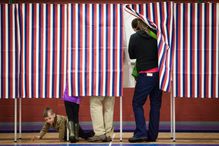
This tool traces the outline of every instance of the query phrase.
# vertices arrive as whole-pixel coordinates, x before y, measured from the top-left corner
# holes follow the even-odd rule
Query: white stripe
[[[95,95],[99,95],[98,90],[99,92],[99,40],[100,42],[99,37],[99,26],[98,28],[99,24],[99,20],[100,22],[99,17],[100,6],[101,5],[97,4],[96,3],[97,7],[96,14],[97,12],[96,17],[97,18],[96,25],[97,29],[96,30],[96,91]]]
[[[113,67],[113,53],[115,49],[113,47],[113,32],[114,28],[117,28],[113,26],[113,13],[114,15],[113,9],[113,5],[115,4],[110,4],[110,13],[111,11],[110,15],[111,13],[110,18],[111,21],[110,26],[110,42],[112,43],[108,44],[111,46],[109,46],[110,50],[110,66],[111,64],[110,69],[111,73],[110,71],[109,86],[109,93],[110,95],[108,96],[112,96],[113,95],[112,91],[113,87],[113,76],[114,72]]]
[[[41,5],[43,6],[43,16],[42,14],[43,18],[43,22],[44,20],[43,27],[43,37],[44,35],[43,44],[43,49],[44,47],[43,52],[43,62],[44,60],[43,64],[43,68],[42,66],[43,70],[43,78],[42,83],[43,81],[42,94],[43,92],[42,96],[44,99],[46,95],[45,94],[45,89],[46,91],[45,86],[46,74],[45,70],[46,72],[46,65],[45,67],[46,59],[46,49],[49,49],[47,48],[46,47],[46,14],[47,16],[46,11],[46,4]]]
[[[190,33],[192,28],[190,26],[190,19],[191,21],[190,15],[191,13],[190,8],[191,4],[189,3],[187,4],[186,4],[188,8],[188,10],[187,14],[188,14],[186,18],[188,22],[187,23],[188,31],[186,32],[187,36],[187,43],[188,41],[186,48],[188,54],[184,54],[187,55],[187,63],[188,61],[187,66],[187,71],[189,72],[184,73],[189,77],[185,78],[189,81],[188,82],[186,85],[187,90],[186,88],[187,92],[188,90],[188,95],[185,96],[189,97],[191,96],[190,89],[190,72],[191,74],[190,67],[190,63],[191,65],[190,60],[191,62],[190,56],[191,58],[190,53],[190,48],[191,50],[190,45]]]
[[[85,83],[86,78],[85,75],[86,77],[86,72],[85,65],[86,61],[85,63],[85,54],[86,56],[85,49],[86,51],[85,46],[85,40],[86,42],[85,37],[85,32],[86,34],[85,29],[86,29],[85,22],[86,22],[85,17],[86,17],[85,10],[85,4],[82,4],[82,9],[81,13],[82,11],[82,17],[83,15],[82,20],[82,31],[81,36],[82,34],[82,44],[81,48],[78,49],[81,50],[82,54],[81,53],[82,57],[82,63],[81,61],[82,67],[82,71],[81,69],[82,75],[81,73],[82,77],[82,95],[85,96],[86,94],[86,89],[85,91],[86,87],[86,83],[85,85],[86,81]]]
[[[78,77],[78,73],[79,71],[77,65],[78,67],[78,48],[79,50],[78,45],[78,38],[79,40],[78,35],[78,33],[80,33],[78,29],[79,22],[78,21],[78,13],[79,13],[78,9],[79,5],[77,4],[75,4],[75,11],[74,11],[76,15],[76,19],[75,24],[76,22],[75,26],[76,25],[75,35],[76,33],[75,41],[76,39],[75,44],[75,48],[73,48],[73,54],[75,51],[76,56],[75,54],[75,64],[76,64],[75,68],[72,68],[76,70],[74,71],[73,69],[73,72],[75,72],[75,81],[74,81],[76,86],[75,89],[76,89],[75,91],[75,95],[77,96],[79,95],[78,90],[78,84],[79,80]]]
[[[15,92],[16,92],[15,88],[16,89],[15,79],[16,81],[16,73],[15,66],[16,62],[15,58],[16,60],[15,54],[16,56],[15,41],[15,33],[13,33],[11,37],[13,37],[12,48],[13,51],[12,56],[12,60],[10,61],[13,61],[12,66],[13,64],[12,69],[13,67],[13,72],[11,72],[12,74],[12,98],[17,98],[14,96],[16,96]],[[15,32],[15,12],[14,14],[15,10],[15,5],[12,5],[12,18],[13,16],[12,20],[12,24],[13,32]]]
[[[8,36],[9,33],[8,26],[9,25],[8,22],[9,17],[6,16],[9,16],[8,11],[8,4],[6,4],[5,7],[5,17],[6,15],[5,22],[5,30],[6,28],[5,33],[5,49],[7,49],[5,64],[6,68],[5,75],[6,79],[5,77],[6,81],[5,79],[5,86],[4,84],[6,91],[5,90],[6,94],[5,97],[8,98],[9,98],[8,91],[9,91],[8,86],[8,81],[9,77],[8,66],[9,66],[8,61],[8,55],[9,51],[8,44],[9,43]]]
[[[149,4],[150,10],[150,19],[153,23],[154,21],[154,19],[153,6],[155,4],[151,3]]]
[[[147,15],[148,10],[146,8],[146,4],[143,4],[142,7],[143,7],[142,12],[143,16],[146,17]],[[149,18],[148,17],[148,19],[149,19]]]
[[[219,58],[218,60],[219,56],[219,50],[218,52],[219,48],[219,42],[218,44],[219,36],[219,3],[217,3],[216,6],[216,12],[217,10],[216,17],[216,49],[215,47],[216,51],[216,74],[217,72],[216,79],[216,85],[215,87],[216,91],[215,89],[216,93],[216,96],[218,99],[219,95],[218,91],[219,89],[219,84],[218,86],[219,82]]]
[[[72,75],[71,70],[71,63],[72,57],[71,53],[72,49],[73,46],[71,46],[72,42],[72,36],[71,38],[72,34],[71,36],[72,29],[72,25],[73,27],[72,22],[73,22],[72,18],[73,16],[71,14],[72,8],[72,4],[68,4],[68,21],[69,19],[68,24],[68,41],[69,39],[68,44],[67,52],[68,54],[68,69],[67,71],[68,79],[67,83],[68,87],[68,91],[69,95],[72,95],[71,80]]]
[[[159,2],[156,3],[157,11],[157,18],[158,22],[157,20],[157,26],[158,30],[161,30],[161,26],[160,17],[160,6]],[[155,11],[155,13],[156,13],[156,12]]]
[[[171,48],[172,48],[172,44],[173,30],[173,26],[172,28],[173,24],[173,18],[174,20],[173,13],[173,8],[174,10],[173,6],[173,2],[170,2],[170,6],[167,7],[170,7],[171,11],[170,17],[168,18],[170,18],[169,22],[170,20],[169,34],[169,41],[170,45],[169,43],[170,47]]]
[[[121,5],[119,4],[117,4],[117,9],[118,15],[117,19],[118,17],[117,23],[116,25],[118,29],[117,30],[117,34],[118,42],[116,50],[118,51],[117,54],[118,54],[117,57],[117,61],[119,62],[116,62],[117,66],[117,84],[116,82],[117,86],[117,90],[116,88],[117,91],[116,96],[119,96],[120,95],[119,90],[122,83],[120,81],[120,76],[121,78],[120,73],[120,48],[121,50],[120,45],[121,41],[120,43],[120,36],[121,38],[120,34],[120,30],[123,28],[120,28],[120,20],[121,22],[120,18],[121,20],[120,15],[120,9]]]
[[[32,38],[33,40],[32,35],[32,25],[33,27],[32,22],[33,16],[32,11],[32,7],[33,7],[31,3],[29,6],[29,27],[28,25],[29,29],[29,35],[28,33],[29,37],[29,45],[27,49],[29,50],[29,59],[28,57],[29,65],[28,63],[29,67],[28,74],[29,81],[29,85],[28,89],[29,91],[29,95],[26,95],[30,98],[32,98],[32,75],[31,77],[32,71],[31,73],[32,69],[31,71],[32,61],[32,56],[33,58],[32,53],[32,42],[33,44]]]
[[[173,42],[174,43],[173,52],[174,57],[173,58],[173,88],[172,86],[173,90],[172,88],[173,92],[173,97],[176,97],[176,92],[177,90],[176,85],[177,87],[176,82],[176,76],[178,75],[176,71],[176,41]],[[173,12],[174,20],[173,18],[174,22],[174,36],[175,38],[174,39],[176,40],[176,5],[178,4],[174,3],[174,14]]]
[[[210,98],[211,96],[212,98],[211,88],[212,88],[211,84],[212,80],[212,73],[213,75],[212,68],[212,58],[211,60],[212,56],[212,49],[215,49],[213,48],[212,47],[212,42],[211,44],[212,38],[212,29],[211,25],[212,27],[212,3],[209,3],[209,22],[208,20],[209,24],[209,26],[210,28],[211,26],[211,29],[209,28],[208,32],[209,32],[209,38],[207,38],[209,42],[209,46],[207,46],[209,51],[209,57],[208,55],[209,61],[209,65],[208,63],[209,68],[207,69],[209,77],[207,80],[209,86],[207,90],[208,90],[208,95],[206,96]]]
[[[103,59],[103,66],[102,71],[103,79],[102,83],[103,81],[103,91],[101,91],[103,94],[104,97],[106,94],[105,87],[107,86],[106,81],[106,68],[105,70],[106,64],[106,53],[108,48],[106,48],[106,16],[107,18],[106,9],[106,4],[103,4],[103,19],[102,17],[103,21],[103,34],[102,32],[103,36],[103,57],[102,55]]]
[[[57,7],[57,14],[56,19],[57,17],[57,21],[56,24],[57,22],[57,27],[56,31],[57,33],[57,37],[55,41],[57,48],[56,54],[57,56],[57,61],[55,62],[57,62],[56,66],[57,64],[57,68],[56,72],[57,72],[56,81],[57,85],[56,83],[56,89],[55,93],[56,92],[55,96],[57,96],[57,98],[58,98],[60,94],[59,95],[60,89],[59,91],[60,84],[59,79],[61,78],[62,72],[60,72],[60,54],[59,52],[61,51],[60,44],[60,25],[61,21],[60,16],[61,18],[60,13],[60,4],[58,4]],[[62,64],[65,65],[65,64],[66,63]]]
[[[53,53],[54,49],[53,42],[54,38],[53,27],[53,8],[54,10],[53,4],[48,5],[50,6],[50,19],[49,17],[50,21],[50,32],[49,30],[50,34],[50,39],[49,37],[50,41],[50,48],[47,48],[51,51],[47,52],[51,55],[49,55],[50,57],[49,64],[50,62],[50,67],[49,71],[50,77],[49,75],[50,80],[48,81],[50,81],[49,86],[49,92],[48,90],[49,94],[49,98],[52,98],[52,85],[53,69]]]
[[[169,37],[168,39],[167,27],[167,23],[168,25],[167,20],[168,16],[167,15],[167,10],[168,12],[166,4],[167,6],[167,3],[165,2],[163,4],[164,10],[164,14],[161,15],[164,15],[164,19],[163,17],[164,21],[163,20],[162,25],[164,25],[164,30],[162,29],[162,33],[164,36],[164,41],[168,44],[170,43],[168,41]],[[164,34],[163,32],[164,31]]]
[[[90,60],[88,61],[90,66],[89,67],[90,71],[89,72],[89,81],[88,85],[89,83],[88,95],[91,96],[92,96],[92,74],[93,70],[92,65],[93,64],[92,59],[92,49],[93,51],[92,44],[92,23],[93,23],[92,19],[93,13],[92,15],[93,9],[93,4],[89,4],[90,9],[88,10],[90,10],[89,13],[90,14],[89,19],[90,17],[89,21],[90,20],[89,26],[88,30],[89,28],[89,36],[90,34],[89,39],[89,46],[90,46],[88,50],[90,53],[88,54],[90,54],[89,58]]]
[[[64,88],[66,84],[66,78],[67,64],[67,48],[66,50],[67,46],[67,30],[68,32],[67,27],[67,6],[65,3],[64,8],[64,25],[65,23],[64,28],[64,40],[63,38],[64,42],[63,41],[64,45],[64,48],[63,48],[59,48],[62,50],[63,49],[64,51],[64,59],[65,57],[64,62],[64,71],[61,71],[65,73],[63,76],[65,77],[63,77],[64,79],[62,87]],[[59,37],[61,35],[60,33]]]
[[[141,4],[135,4],[136,6],[136,12],[140,14],[140,9],[139,5]]]
[[[181,37],[180,35],[181,40],[180,38],[180,45],[182,46],[179,46],[180,56],[180,63],[183,63],[184,59],[183,61],[183,44],[184,46],[183,41],[183,15],[184,13],[183,8],[184,4],[181,4],[180,7],[180,13],[181,25],[180,23],[181,27],[179,29]],[[180,97],[183,97],[183,81],[184,83],[183,76],[184,71],[183,69],[183,65],[180,65],[180,72],[181,70],[180,75],[180,94],[181,92]]]
[[[197,63],[198,65],[197,57],[198,51],[197,53],[198,49],[197,51],[198,47],[197,49],[197,43],[198,43],[197,39],[198,35],[197,37],[197,31],[198,33],[197,26],[196,28],[195,26],[194,31],[195,37],[194,35],[195,42],[194,42],[195,44],[195,48],[193,48],[194,50],[194,56],[195,64],[194,69],[195,67],[194,74],[195,72],[194,79],[195,85],[194,90],[196,90],[192,92],[195,92],[194,97],[197,98],[198,94],[197,96],[197,91],[198,87],[197,82],[198,81],[197,76],[198,72],[197,71]],[[194,9],[195,16],[195,20],[194,24],[195,23],[194,25],[196,26],[197,24],[198,19],[197,16],[198,11],[197,6],[199,5],[195,4],[194,3],[195,7],[195,11]]]
[[[25,29],[26,29],[25,25],[26,17],[24,17],[25,15],[25,8],[26,10],[25,4],[22,4],[22,14],[23,18],[22,23],[23,23],[22,25],[23,33],[22,31],[23,36],[22,37],[23,41],[22,39],[23,46],[22,51],[23,49],[22,54],[22,62],[23,70],[21,71],[22,75],[21,73],[22,77],[22,81],[23,83],[21,88],[24,90],[22,92],[24,93],[20,96],[22,97],[26,97],[26,89],[25,74],[25,54],[26,44],[25,42],[26,38]]]
[[[36,31],[36,39],[35,37],[36,41],[36,74],[35,72],[36,78],[36,90],[35,88],[36,92],[35,91],[36,95],[36,98],[39,98],[39,91],[38,93],[39,89],[39,74],[40,76],[39,67],[39,55],[40,57],[39,48],[40,50],[39,41],[40,37],[39,36],[39,26],[40,28],[39,19],[39,12],[40,14],[39,9],[39,4],[36,4],[36,13],[35,11],[36,15],[36,29],[35,27]]]

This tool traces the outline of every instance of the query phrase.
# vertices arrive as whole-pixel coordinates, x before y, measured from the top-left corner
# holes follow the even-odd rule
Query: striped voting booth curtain
[[[68,7],[68,65],[67,70],[68,78],[69,94],[76,96],[122,96],[122,72],[123,30],[123,26],[122,5],[118,4],[69,4]]]
[[[173,62],[174,62],[173,71],[173,90],[174,96],[183,97],[194,97],[209,98],[213,97],[218,98],[219,96],[219,46],[218,47],[219,39],[219,3],[180,3],[178,4],[174,4],[174,20],[175,39],[174,48],[175,54]]]
[[[21,43],[20,80],[19,78],[20,86],[20,97],[35,98],[57,98],[61,97],[63,93],[66,80],[67,54],[67,4],[34,4],[28,3],[26,4],[19,4],[18,9],[19,24],[20,28]]]
[[[160,84],[159,82],[160,88],[164,91],[170,91],[171,70],[172,58],[172,54],[173,26],[173,11],[172,6],[173,8],[173,3],[171,2],[155,2],[157,3],[138,4],[130,5],[126,8],[125,8],[130,15],[135,15],[138,17],[143,19],[148,25],[152,27],[156,27],[157,31],[158,41],[158,64],[159,70]],[[131,25],[131,22],[129,22],[128,25]],[[130,8],[130,11],[126,9]]]
[[[3,98],[7,99],[10,98],[14,98],[18,97],[18,69],[18,57],[19,52],[17,48],[18,48],[18,43],[16,35],[17,35],[16,16],[16,5],[2,4],[0,4],[0,99]]]

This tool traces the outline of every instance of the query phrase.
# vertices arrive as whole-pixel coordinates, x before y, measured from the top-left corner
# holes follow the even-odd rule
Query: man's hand
[[[40,139],[40,136],[34,136],[32,139],[33,142],[35,140],[38,139],[36,140]]]

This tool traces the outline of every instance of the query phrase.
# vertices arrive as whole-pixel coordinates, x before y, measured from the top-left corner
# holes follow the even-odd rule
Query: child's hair
[[[49,113],[54,114],[53,110],[49,107],[46,107],[44,110],[43,115],[44,119],[46,117],[48,117],[48,113],[51,112]]]

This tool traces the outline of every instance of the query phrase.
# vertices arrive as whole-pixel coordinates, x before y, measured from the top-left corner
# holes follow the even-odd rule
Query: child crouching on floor
[[[48,107],[44,109],[43,115],[45,122],[39,134],[39,135],[33,137],[32,139],[33,141],[37,139],[42,139],[46,133],[47,133],[50,128],[52,128],[56,129],[59,133],[59,138],[60,142],[66,141],[67,139],[67,118],[65,116],[61,115],[59,115],[55,114],[51,108]],[[86,133],[82,130],[80,126],[79,127],[79,137],[86,139],[91,136],[92,136],[92,133]]]

